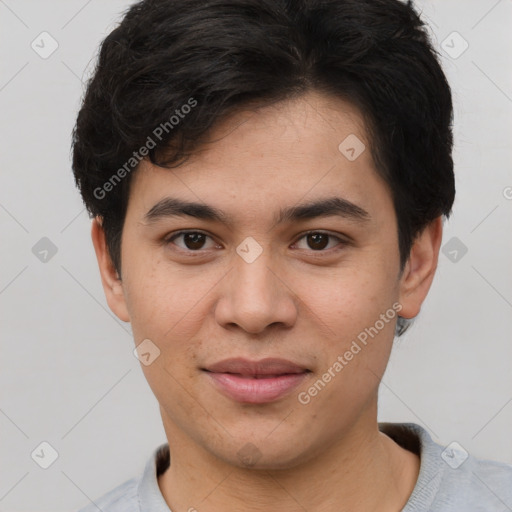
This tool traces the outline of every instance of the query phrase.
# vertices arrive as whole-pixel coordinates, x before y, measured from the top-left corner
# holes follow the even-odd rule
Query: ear
[[[108,305],[114,314],[123,321],[128,322],[130,321],[124,295],[122,282],[112,262],[107,246],[104,232],[100,218],[96,217],[92,223],[91,235],[97,259],[104,291]]]
[[[399,292],[399,301],[402,306],[400,312],[400,316],[407,318],[413,318],[420,312],[421,306],[428,293],[434,277],[437,266],[439,253],[442,237],[442,218],[438,217],[428,225],[415,239],[407,262],[405,266],[400,279]]]

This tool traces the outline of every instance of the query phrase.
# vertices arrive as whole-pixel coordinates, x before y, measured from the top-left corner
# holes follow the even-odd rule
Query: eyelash
[[[328,249],[324,249],[316,250],[310,249],[311,252],[316,253],[325,253],[334,250],[342,250],[337,246],[345,246],[350,243],[346,240],[341,238],[330,233],[319,230],[311,230],[304,233],[293,243],[295,244],[304,238],[311,234],[320,234],[328,236],[330,239],[334,239],[339,242],[336,246]],[[179,231],[164,238],[164,244],[168,245],[181,236],[187,234],[201,234],[211,239],[213,239],[210,235],[204,232],[196,230],[190,230],[188,231]],[[205,250],[201,249],[195,250],[187,249],[177,246],[180,251],[191,254],[200,254]]]

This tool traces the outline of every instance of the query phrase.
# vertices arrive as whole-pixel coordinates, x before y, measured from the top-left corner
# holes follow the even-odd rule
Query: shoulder
[[[158,481],[158,476],[166,470],[170,463],[169,445],[166,443],[161,445],[153,451],[146,463],[144,469],[139,476],[126,481],[101,497],[93,500],[85,507],[79,510],[78,512],[119,512],[139,512],[147,510],[165,512],[169,512],[169,509],[160,491]]]
[[[446,446],[435,442],[424,428],[415,424],[397,424],[385,423],[380,425],[381,430],[392,437],[398,444],[420,455],[420,473],[415,487],[403,512],[461,512],[483,512],[512,510],[512,465],[471,456],[458,442],[452,442]]]
[[[449,486],[454,487],[459,484],[463,484],[461,488],[468,503],[478,503],[484,505],[492,505],[498,508],[489,510],[509,510],[512,505],[512,465],[495,461],[477,458],[470,455],[467,460],[460,468],[454,469],[450,468],[446,481]]]
[[[488,512],[492,511],[499,512],[511,510],[512,504],[512,465],[474,457],[464,452],[462,452],[463,461],[459,467],[456,463],[453,467],[446,465],[442,468],[441,477],[435,496],[432,509],[433,512],[457,512],[461,510],[468,512]]]
[[[103,512],[139,512],[138,487],[138,478],[132,478],[107,493],[100,498],[96,499],[88,505],[77,512],[98,512],[99,509]]]
[[[455,503],[459,506],[463,505],[470,507],[466,510],[477,510],[479,505],[484,510],[501,510],[506,502],[508,508],[512,505],[512,464],[503,463],[473,456],[460,444],[455,441],[445,446],[433,441],[424,429],[421,435],[422,453],[438,471],[441,477],[438,492],[440,499],[444,496],[446,501]]]

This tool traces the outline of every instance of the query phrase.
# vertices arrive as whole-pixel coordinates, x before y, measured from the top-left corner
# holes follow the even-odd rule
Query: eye
[[[311,231],[302,236],[299,241],[304,239],[309,247],[305,247],[305,249],[310,249],[314,251],[322,251],[326,249],[330,249],[334,246],[328,247],[331,240],[336,240],[338,243],[333,246],[343,245],[346,242],[340,238],[328,233],[317,231]],[[297,245],[298,241],[294,244]]]
[[[184,245],[174,244],[180,248],[186,251],[190,251],[194,252],[198,251],[202,249],[206,249],[215,247],[216,245],[212,238],[208,235],[204,233],[197,231],[181,231],[183,232],[176,233],[165,240],[166,243],[174,243],[174,241],[181,238]],[[210,247],[205,247],[205,243],[209,238],[212,243]]]
[[[197,252],[218,247],[212,237],[200,231],[183,231],[173,234],[165,239],[166,244],[173,244],[184,251],[191,252]],[[341,238],[325,232],[317,231],[310,231],[302,236],[294,245],[298,246],[300,241],[304,240],[307,246],[305,247],[297,247],[300,249],[312,250],[316,252],[324,252],[335,247],[345,245],[348,243]],[[175,240],[181,240],[181,243],[176,243]],[[337,241],[333,246],[332,241]],[[210,245],[207,244],[209,239]]]

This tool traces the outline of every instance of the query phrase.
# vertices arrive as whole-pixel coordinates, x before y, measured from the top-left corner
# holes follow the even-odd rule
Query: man
[[[92,236],[108,305],[119,318],[130,323],[145,376],[158,401],[168,442],[154,451],[142,474],[87,506],[84,511],[315,511],[445,511],[502,510],[512,505],[512,466],[469,458],[452,447],[447,453],[417,424],[377,424],[377,393],[395,338],[419,312],[434,277],[442,234],[442,218],[450,213],[454,197],[451,92],[422,24],[412,5],[393,0],[223,0],[147,0],[133,5],[102,45],[97,68],[87,90],[74,133],[73,166],[76,180],[93,221]]]

